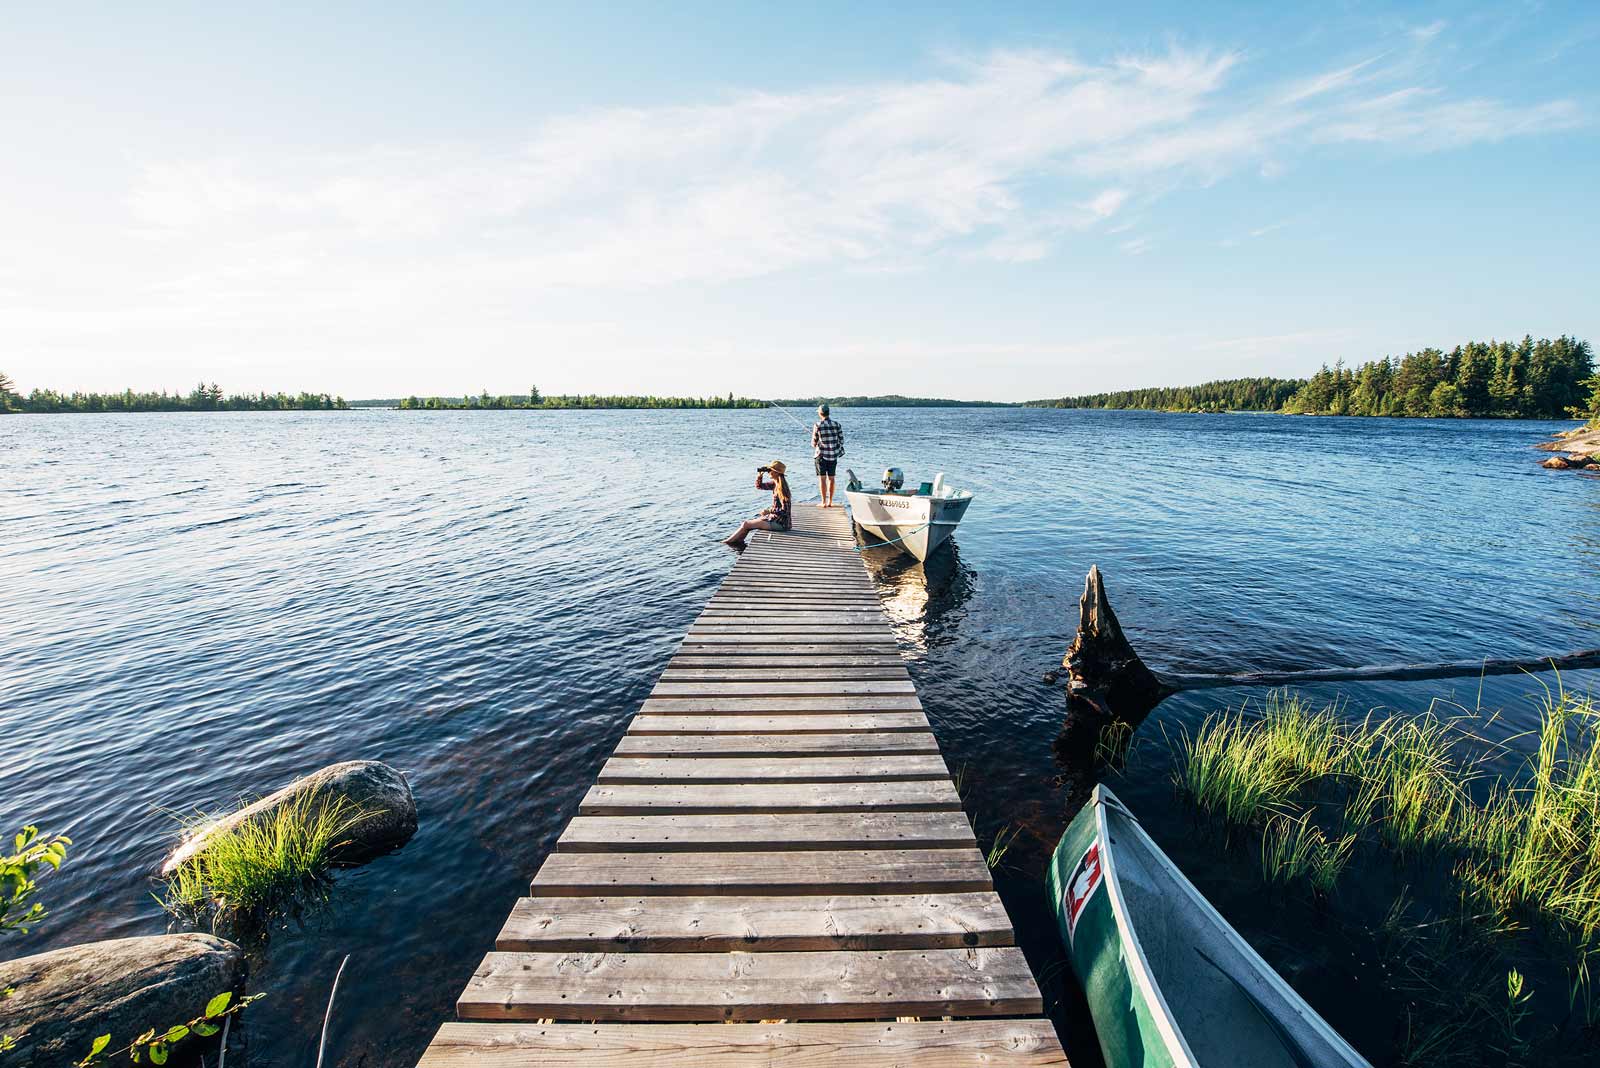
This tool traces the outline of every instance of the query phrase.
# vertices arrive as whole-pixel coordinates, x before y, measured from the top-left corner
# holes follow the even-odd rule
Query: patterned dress
[[[788,485],[784,476],[777,476],[782,483],[783,494],[778,493],[778,482],[769,482],[758,474],[755,488],[773,491],[773,502],[771,508],[762,514],[781,530],[789,530],[791,526],[791,516],[788,501]]]

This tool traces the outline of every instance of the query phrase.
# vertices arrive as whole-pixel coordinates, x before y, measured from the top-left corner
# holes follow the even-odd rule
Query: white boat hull
[[[888,543],[923,562],[951,537],[972,499],[967,493],[956,497],[933,497],[846,490],[845,494],[850,507],[852,519],[861,530],[880,541]]]

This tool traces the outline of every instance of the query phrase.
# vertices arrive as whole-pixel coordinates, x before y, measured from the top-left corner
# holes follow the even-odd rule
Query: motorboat
[[[946,483],[943,472],[913,489],[906,489],[903,472],[896,467],[884,471],[881,487],[874,489],[865,489],[855,474],[847,468],[845,494],[853,521],[861,531],[882,543],[896,547],[923,562],[951,537],[972,500],[971,491],[954,489]]]

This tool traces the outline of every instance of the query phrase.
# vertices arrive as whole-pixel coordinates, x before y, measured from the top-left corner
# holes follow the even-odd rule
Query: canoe
[[[1049,871],[1049,893],[1068,958],[1084,989],[1108,1068],[1341,1068],[1370,1065],[1293,990],[1210,905],[1168,858],[1109,789],[1101,784],[1058,843]]]
[[[914,490],[901,490],[898,469],[889,469],[896,476],[892,481],[886,476],[883,489],[865,489],[852,473],[847,471],[845,494],[852,518],[857,527],[871,537],[894,547],[924,562],[952,535],[972,500],[971,491],[958,491],[945,486],[942,475]]]

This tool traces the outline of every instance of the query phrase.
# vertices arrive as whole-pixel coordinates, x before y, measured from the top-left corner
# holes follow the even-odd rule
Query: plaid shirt
[[[817,422],[813,428],[812,440],[816,456],[824,460],[836,460],[844,454],[842,427],[829,417]]]

